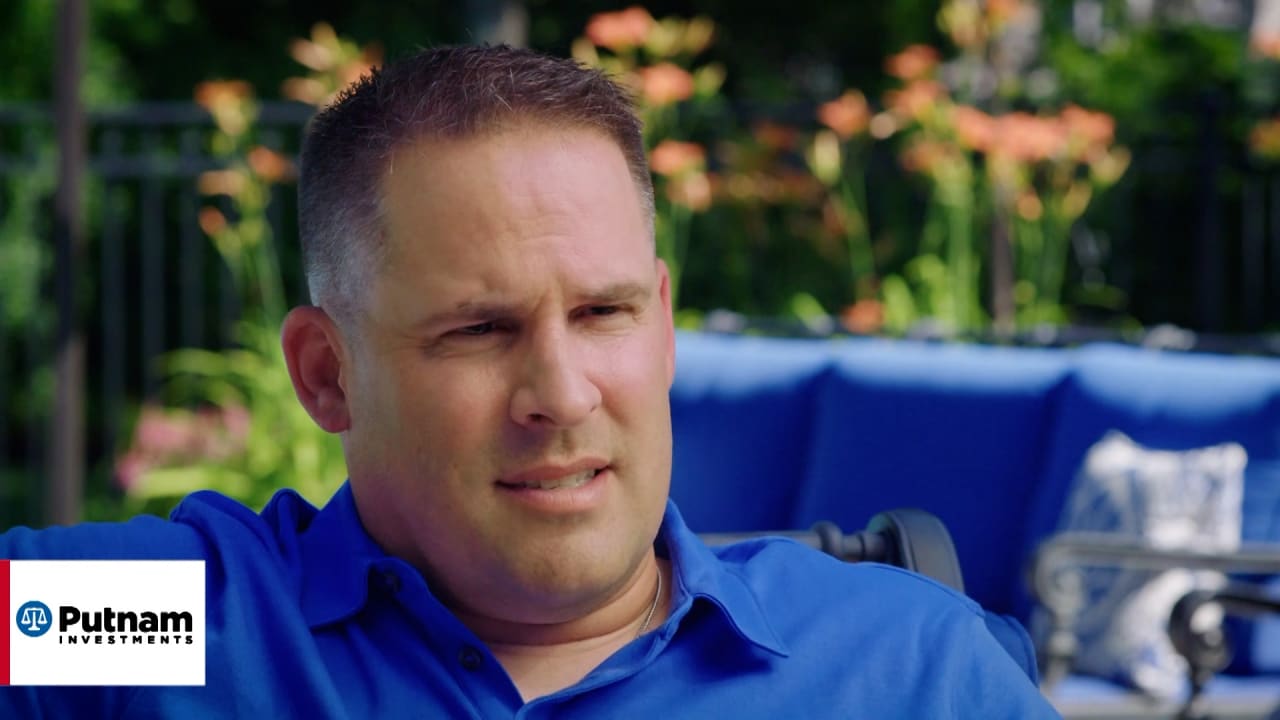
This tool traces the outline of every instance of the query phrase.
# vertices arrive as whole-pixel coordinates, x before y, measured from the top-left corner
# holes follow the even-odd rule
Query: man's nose
[[[569,334],[560,332],[530,339],[529,348],[524,360],[519,379],[511,399],[511,415],[513,420],[522,426],[571,427],[584,421],[601,404],[601,392],[588,373],[590,352],[583,348],[575,348]]]

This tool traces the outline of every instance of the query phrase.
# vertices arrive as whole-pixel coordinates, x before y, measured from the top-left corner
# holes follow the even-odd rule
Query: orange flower
[[[350,41],[339,38],[331,26],[325,23],[319,23],[313,26],[310,39],[295,39],[290,46],[290,53],[293,59],[313,72],[307,77],[296,77],[287,79],[282,86],[282,92],[286,97],[317,106],[323,106],[331,102],[340,90],[358,80],[377,65],[381,64],[382,50],[379,45],[373,44],[360,48]]]
[[[1062,110],[1060,116],[1073,146],[1079,149],[1078,156],[1088,156],[1105,149],[1114,141],[1115,131],[1115,120],[1109,115],[1102,112],[1093,112],[1074,105],[1069,105]]]
[[[981,110],[970,106],[961,105],[952,108],[952,120],[959,143],[968,149],[985,152],[993,145],[998,123],[996,119]]]
[[[256,146],[248,152],[247,160],[250,168],[265,181],[272,183],[278,182],[293,175],[293,168],[291,162],[281,154],[263,146]]]
[[[866,100],[862,93],[856,90],[846,90],[840,97],[819,106],[817,113],[819,120],[834,131],[841,138],[846,140],[862,132],[867,128],[870,118],[870,111]]]
[[[1057,118],[1043,118],[1023,112],[1014,112],[999,118],[991,152],[1027,162],[1040,162],[1059,155],[1066,147],[1068,138],[1066,125]]]
[[[881,330],[884,325],[884,308],[881,302],[873,299],[863,299],[846,308],[841,314],[841,321],[845,328],[854,333],[863,334],[872,334]]]
[[[283,95],[288,98],[311,105],[321,105],[329,94],[329,90],[321,80],[311,77],[293,77],[285,80],[281,89]]]
[[[624,10],[593,15],[589,20],[585,30],[586,37],[595,45],[619,52],[643,45],[649,33],[655,24],[655,20],[647,10],[639,6],[633,6]]]
[[[316,72],[322,72],[332,69],[338,61],[340,42],[332,26],[327,23],[321,22],[313,25],[310,39],[296,39],[291,42],[289,50],[290,54],[296,62]]]
[[[684,175],[693,171],[700,170],[705,164],[705,149],[698,144],[667,139],[663,141],[650,152],[650,165],[653,172],[660,175],[670,177]]]
[[[940,58],[938,51],[931,46],[920,44],[913,44],[886,59],[885,66],[887,72],[895,77],[908,82],[923,78],[930,74],[937,65]]]
[[[711,183],[706,173],[698,171],[683,174],[671,180],[667,185],[665,191],[667,197],[672,203],[686,207],[696,212],[702,212],[710,207],[712,200],[712,188]]]
[[[660,107],[687,99],[694,93],[694,81],[692,75],[685,70],[671,63],[665,62],[649,67],[641,68],[639,72],[642,98],[651,106]]]
[[[236,80],[230,81],[209,81],[200,83],[196,86],[195,95],[196,102],[208,110],[221,130],[228,135],[237,136],[246,131],[255,113],[253,106],[251,86],[247,82]]]
[[[248,183],[244,173],[236,169],[226,169],[224,170],[213,170],[202,173],[197,180],[197,186],[200,193],[206,195],[222,195],[235,196],[242,193]]]
[[[892,112],[900,118],[918,120],[924,117],[946,94],[945,87],[936,81],[922,80],[915,80],[902,89],[886,93],[886,102]]]
[[[221,211],[213,207],[206,206],[201,208],[198,213],[198,225],[206,234],[212,237],[227,227],[227,220]]]
[[[229,81],[208,81],[197,84],[195,91],[196,102],[212,112],[217,108],[229,105],[237,105],[252,97],[252,89],[247,82],[239,80],[231,80]]]

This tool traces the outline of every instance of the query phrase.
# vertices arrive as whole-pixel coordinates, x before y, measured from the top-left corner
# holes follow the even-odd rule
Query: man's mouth
[[[557,477],[517,482],[498,482],[502,486],[513,489],[534,489],[547,490],[570,489],[580,487],[588,482],[602,472],[605,468],[596,468]]]

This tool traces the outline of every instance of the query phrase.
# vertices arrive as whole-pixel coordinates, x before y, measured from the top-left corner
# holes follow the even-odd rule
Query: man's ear
[[[350,427],[350,414],[342,379],[343,363],[346,357],[341,336],[335,323],[321,307],[303,306],[292,309],[284,320],[281,332],[283,353],[298,400],[317,424],[328,433],[341,433]]]
[[[666,344],[665,353],[668,386],[673,382],[675,370],[675,349],[674,326],[670,273],[665,261],[660,258],[655,261],[659,280],[659,294],[662,304],[665,326]]]

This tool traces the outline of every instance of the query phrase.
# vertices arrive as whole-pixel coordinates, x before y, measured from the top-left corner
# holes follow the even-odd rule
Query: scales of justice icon
[[[27,626],[27,629],[34,632],[39,630],[49,622],[47,614],[44,608],[40,607],[27,607],[22,610],[20,618],[20,623]]]

